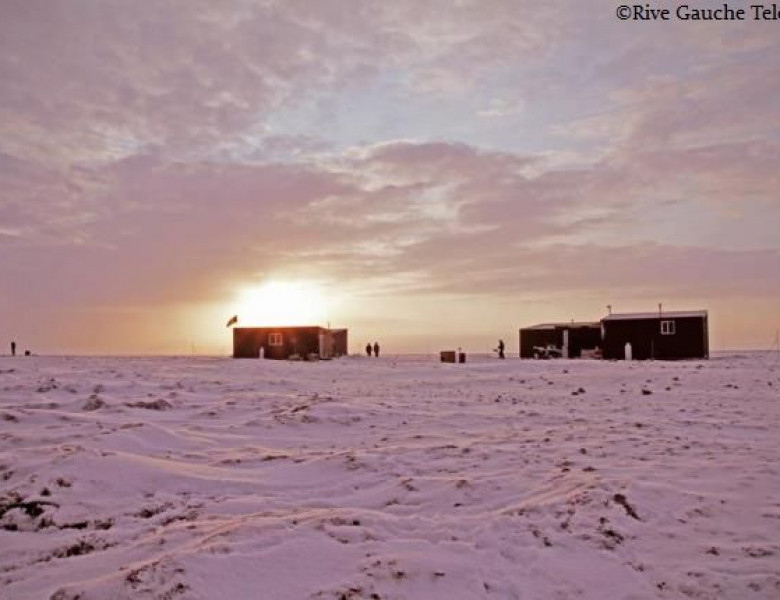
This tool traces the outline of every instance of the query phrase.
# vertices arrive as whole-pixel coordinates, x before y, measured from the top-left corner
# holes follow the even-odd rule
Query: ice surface
[[[0,596],[3,600],[190,599],[507,599],[780,598],[780,365],[769,355],[748,355],[678,363],[645,362],[478,360],[459,365],[439,364],[431,358],[352,358],[316,363],[196,358],[1,358],[0,371]]]

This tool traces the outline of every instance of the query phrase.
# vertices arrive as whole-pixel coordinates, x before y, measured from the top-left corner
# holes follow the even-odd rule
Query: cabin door
[[[325,332],[320,332],[319,335],[318,345],[319,347],[319,358],[331,358],[331,343],[330,334]]]

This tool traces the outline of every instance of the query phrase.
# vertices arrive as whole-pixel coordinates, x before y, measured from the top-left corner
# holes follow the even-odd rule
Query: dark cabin
[[[594,350],[601,346],[601,330],[599,322],[571,322],[567,323],[548,323],[520,329],[519,333],[520,353],[520,358],[540,358],[539,348],[553,347],[558,349],[562,358],[580,358],[584,350]]]
[[[709,358],[708,325],[707,311],[683,311],[661,312],[653,313],[639,313],[611,314],[602,319],[603,355],[604,359],[623,359],[630,358],[636,360],[658,359],[663,360]]]
[[[331,329],[314,326],[304,326],[302,327],[257,327],[233,329],[233,358],[249,358],[286,359],[297,357],[305,360],[313,357],[324,359],[347,355],[348,329]]]

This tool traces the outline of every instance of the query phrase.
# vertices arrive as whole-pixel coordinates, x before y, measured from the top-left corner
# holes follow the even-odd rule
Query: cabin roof
[[[328,329],[328,328],[316,325],[292,326],[281,325],[279,326],[254,326],[234,327],[233,331],[261,331],[265,332],[288,331],[318,330],[323,331],[346,331],[346,329],[341,330],[335,329]]]
[[[556,328],[567,328],[590,327],[599,327],[599,322],[578,322],[568,321],[570,322],[549,323],[545,323],[522,328],[524,330],[553,330]]]
[[[616,313],[608,315],[601,320],[603,321],[626,320],[672,319],[670,318],[707,318],[707,310],[697,310],[695,311],[669,311],[638,313]]]

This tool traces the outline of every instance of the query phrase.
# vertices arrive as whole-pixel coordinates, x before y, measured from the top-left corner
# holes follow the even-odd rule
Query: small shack
[[[566,358],[580,358],[584,351],[594,351],[601,346],[601,328],[598,322],[572,322],[565,323],[551,323],[541,324],[525,328],[519,330],[520,358],[547,358],[555,356]]]
[[[305,360],[312,358],[327,359],[346,355],[348,350],[348,329],[332,329],[315,326],[300,326],[298,327],[246,327],[233,329],[233,358],[250,358],[285,359],[298,358]]]
[[[440,361],[443,363],[466,363],[466,354],[459,349],[458,351],[440,351]]]
[[[667,360],[705,358],[709,358],[708,323],[707,311],[660,311],[652,313],[633,313],[611,314],[602,319],[603,357],[607,359],[628,359],[641,360],[652,359]]]

